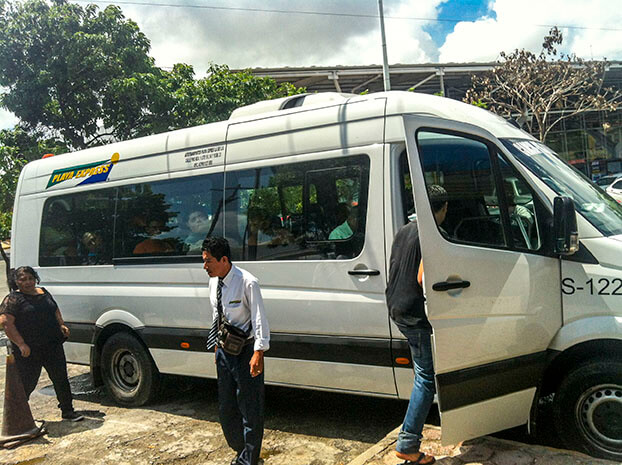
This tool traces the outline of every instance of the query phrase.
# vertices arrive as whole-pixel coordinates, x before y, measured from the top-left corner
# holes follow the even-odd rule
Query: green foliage
[[[133,21],[125,18],[118,7],[111,5],[101,11],[93,4],[84,7],[62,0],[54,0],[51,4],[43,0],[27,0],[23,2],[0,0],[0,85],[6,88],[0,99],[0,105],[16,114],[29,131],[43,130],[60,135],[70,149],[80,149],[113,140],[123,140],[145,135],[227,119],[233,109],[262,100],[305,92],[288,83],[279,85],[272,79],[255,77],[248,71],[232,73],[226,65],[211,65],[206,78],[196,80],[192,66],[177,63],[171,71],[159,69],[149,55],[150,42]]]
[[[97,140],[101,131],[98,123],[102,120],[119,119],[120,109],[114,105],[120,98],[115,93],[125,82],[140,74],[154,72],[153,60],[148,55],[150,43],[134,22],[126,19],[117,6],[109,6],[100,12],[94,4],[83,7],[60,0],[50,4],[42,0],[28,0],[24,2],[10,2],[0,0],[0,85],[7,87],[1,98],[2,106],[16,114],[29,129],[44,127],[58,132],[72,148],[83,148]],[[116,135],[114,126],[109,132]]]
[[[11,211],[4,212],[0,210],[0,240],[9,239],[11,234],[12,215]]]
[[[473,105],[481,108],[486,109],[488,108],[488,104],[481,99],[479,99],[469,102]]]
[[[42,134],[30,133],[19,126],[12,130],[0,130],[0,239],[6,238],[10,235],[11,215],[19,174],[23,166],[29,161],[41,158],[42,154],[49,153],[59,154],[67,151],[66,145],[54,138],[47,138]]]
[[[114,103],[121,110],[106,121],[106,126],[115,126],[118,130],[117,135],[128,138],[219,121],[226,120],[234,109],[263,100],[293,95],[304,92],[305,88],[297,88],[289,83],[278,85],[273,79],[256,77],[249,71],[233,72],[225,65],[211,64],[206,78],[195,80],[193,67],[185,64],[176,64],[172,71],[159,70],[153,73],[139,75],[114,85],[119,86],[114,94],[120,99]],[[131,118],[127,118],[127,114],[132,114]]]

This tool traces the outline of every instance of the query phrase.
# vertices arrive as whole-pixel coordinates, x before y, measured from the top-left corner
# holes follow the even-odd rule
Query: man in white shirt
[[[207,237],[202,246],[202,255],[205,269],[210,277],[210,299],[213,309],[213,326],[209,336],[207,348],[211,350],[215,344],[219,399],[219,416],[224,435],[229,445],[237,454],[231,465],[258,465],[263,435],[264,407],[264,353],[269,347],[270,334],[258,281],[254,276],[232,264],[230,258],[231,252],[227,240],[221,237]],[[224,350],[215,331],[222,326],[222,321],[226,321],[249,335],[246,343],[238,355],[233,355]]]

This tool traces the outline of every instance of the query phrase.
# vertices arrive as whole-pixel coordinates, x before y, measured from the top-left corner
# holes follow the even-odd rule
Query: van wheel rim
[[[134,354],[126,350],[120,350],[114,353],[112,360],[112,375],[114,383],[123,390],[130,392],[137,388],[140,378],[140,365]]]
[[[622,386],[611,384],[595,386],[583,393],[577,404],[577,419],[582,430],[598,447],[609,451],[622,452]]]

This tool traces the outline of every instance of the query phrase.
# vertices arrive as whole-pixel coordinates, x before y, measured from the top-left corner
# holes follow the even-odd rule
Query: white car
[[[598,185],[606,191],[613,198],[620,203],[622,203],[622,174],[618,174],[605,176],[597,180],[596,183]]]

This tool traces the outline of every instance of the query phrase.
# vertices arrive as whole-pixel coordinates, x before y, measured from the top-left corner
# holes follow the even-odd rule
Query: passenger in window
[[[163,222],[159,220],[150,220],[147,224],[145,230],[146,234],[150,237],[137,244],[133,251],[133,255],[145,255],[166,254],[174,251],[174,249],[168,241],[160,239],[154,239],[153,237],[157,236],[161,233],[164,226]]]
[[[348,239],[353,236],[357,229],[358,223],[358,207],[352,207],[349,211],[346,220],[334,229],[333,229],[329,235],[329,240],[343,240]]]
[[[192,212],[188,217],[187,223],[190,233],[184,240],[185,245],[188,249],[188,254],[201,254],[201,249],[202,243],[208,233],[209,233],[211,224],[211,216],[206,214],[202,211],[197,210]]]
[[[41,238],[42,256],[58,258],[59,262],[58,264],[63,265],[76,262],[77,253],[76,239],[70,225],[71,221],[69,216],[71,208],[67,202],[61,199],[53,201],[50,205],[41,231]]]
[[[81,241],[82,249],[82,265],[96,265],[105,264],[106,261],[104,255],[102,236],[96,232],[85,232],[82,237]]]
[[[391,252],[389,276],[386,292],[387,304],[390,316],[407,340],[410,348],[415,374],[414,383],[409,403],[402,427],[399,433],[396,448],[397,457],[408,462],[428,465],[435,462],[435,458],[420,452],[423,426],[433,401],[435,393],[435,376],[432,357],[431,340],[432,328],[426,316],[423,289],[418,279],[418,272],[421,266],[421,252],[417,221],[406,223],[398,232],[394,239]],[[430,185],[428,191],[435,220],[440,227],[446,217],[448,204],[448,196],[446,190],[438,185]]]

